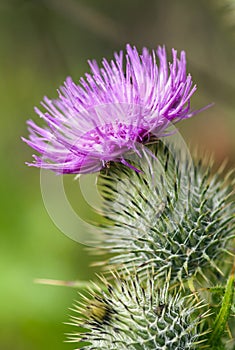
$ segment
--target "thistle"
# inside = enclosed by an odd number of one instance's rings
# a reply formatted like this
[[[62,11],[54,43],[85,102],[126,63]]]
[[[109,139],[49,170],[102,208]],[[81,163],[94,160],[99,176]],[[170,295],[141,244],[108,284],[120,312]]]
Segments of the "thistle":
[[[150,350],[163,349],[167,350],[178,349],[194,349],[200,342],[200,325],[206,318],[208,312],[202,311],[203,304],[196,302],[194,296],[182,296],[178,291],[169,291],[169,286],[167,281],[159,287],[159,286],[149,273],[145,284],[141,283],[137,275],[128,276],[124,279],[116,275],[114,284],[110,285],[105,279],[102,279],[104,286],[103,290],[96,285],[97,292],[91,292],[90,298],[83,295],[82,300],[75,305],[73,310],[74,314],[71,319],[72,325],[79,327],[78,332],[70,335],[69,340],[78,344],[78,348],[104,350],[112,349],[119,350],[127,349],[134,350]],[[85,314],[83,310],[88,310]]]
[[[182,282],[192,276],[203,276],[206,281],[217,279],[218,273],[222,276],[224,257],[229,251],[229,243],[234,236],[234,204],[231,200],[231,187],[226,184],[229,176],[221,181],[218,175],[211,176],[209,166],[206,170],[200,161],[195,165],[191,164],[189,159],[184,159],[181,150],[168,146],[165,139],[165,145],[159,141],[152,148],[153,156],[146,153],[139,159],[138,167],[143,171],[138,173],[116,164],[102,172],[99,179],[100,190],[104,199],[104,213],[111,223],[103,226],[102,230],[105,236],[102,246],[106,252],[114,254],[107,263],[113,265],[117,268],[124,266],[130,270],[143,271],[150,266],[154,268],[157,278],[163,277],[167,271],[171,270],[171,280]]]
[[[159,47],[157,51],[149,52],[145,47],[140,55],[136,48],[128,45],[124,55],[122,51],[109,63],[105,58],[100,69],[95,61],[89,62],[91,73],[80,79],[80,84],[75,84],[69,77],[59,91],[59,98],[53,101],[46,97],[42,103],[43,110],[35,108],[36,113],[46,122],[47,127],[40,127],[31,120],[28,121],[30,135],[29,140],[22,138],[28,145],[37,151],[39,155],[34,155],[34,162],[28,164],[36,167],[49,169],[61,174],[66,173],[75,174],[96,172],[105,167],[109,161],[121,162],[130,167],[125,158],[125,152],[130,151],[136,151],[136,143],[147,143],[152,134],[158,137],[162,137],[170,123],[176,123],[197,113],[190,110],[190,98],[197,88],[193,85],[191,76],[186,74],[186,59],[184,50],[178,59],[176,50],[172,50],[173,62],[168,65],[165,47]]]
[[[59,91],[59,99],[51,100],[46,97],[42,103],[43,110],[35,109],[36,113],[46,122],[47,126],[40,127],[32,121],[28,121],[30,136],[24,141],[39,153],[29,165],[52,170],[59,174],[77,174],[99,172],[98,185],[104,200],[104,215],[108,223],[101,226],[104,239],[96,243],[112,256],[105,262],[108,270],[114,269],[112,284],[102,277],[103,288],[94,285],[97,292],[90,290],[90,296],[83,295],[82,300],[75,305],[71,323],[78,328],[78,332],[70,336],[70,340],[77,343],[79,348],[115,350],[196,349],[204,341],[205,347],[225,349],[225,331],[234,307],[234,267],[224,288],[229,269],[229,255],[234,256],[232,240],[235,236],[234,204],[231,199],[233,182],[229,173],[222,181],[220,172],[211,176],[210,166],[201,161],[194,164],[188,154],[171,142],[169,127],[181,120],[188,118],[197,113],[191,110],[190,99],[196,89],[190,75],[186,73],[186,60],[184,50],[177,59],[177,52],[172,49],[172,63],[168,63],[165,48],[160,47],[155,51],[149,52],[145,47],[140,55],[136,48],[127,44],[125,56],[122,51],[109,63],[105,58],[100,69],[95,61],[89,62],[91,72],[76,85],[69,77]],[[219,293],[221,306],[211,307],[215,314],[214,320],[204,309],[202,298],[203,291],[196,293],[195,287],[204,281],[204,289],[213,291],[208,300],[214,300],[213,290]]]

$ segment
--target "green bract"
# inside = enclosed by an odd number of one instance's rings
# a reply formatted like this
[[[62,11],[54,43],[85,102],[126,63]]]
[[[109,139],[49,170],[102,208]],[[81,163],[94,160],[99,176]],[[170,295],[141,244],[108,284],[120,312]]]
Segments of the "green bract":
[[[104,250],[115,254],[108,262],[116,268],[126,266],[130,271],[134,269],[140,271],[152,266],[158,278],[164,276],[167,270],[171,270],[172,281],[182,281],[192,276],[201,275],[206,279],[216,278],[221,267],[221,258],[229,248],[228,243],[234,236],[234,204],[230,200],[231,190],[226,184],[227,179],[220,180],[218,176],[211,176],[209,168],[203,167],[200,160],[195,166],[189,158],[178,149],[159,141],[151,147],[152,155],[144,149],[136,167],[142,171],[138,172],[118,164],[111,165],[109,169],[105,169],[99,177],[100,189],[104,199],[104,209],[105,215],[110,221],[110,225],[105,225],[102,230],[105,235],[103,244]]]
[[[178,291],[169,291],[167,281],[160,287],[148,273],[148,278],[145,284],[140,282],[138,275],[130,276],[124,279],[117,275],[113,286],[109,285],[108,281],[104,281],[105,291],[100,290],[96,294],[91,291],[91,299],[83,298],[84,300],[76,305],[74,311],[79,314],[72,317],[73,325],[78,326],[80,331],[70,336],[70,341],[79,343],[77,347],[92,350],[122,350],[126,349],[133,350],[151,350],[194,349],[196,345],[200,342],[199,331],[199,325],[206,315],[201,309],[202,303],[197,303],[194,296],[183,297]],[[84,310],[88,311],[84,315]]]

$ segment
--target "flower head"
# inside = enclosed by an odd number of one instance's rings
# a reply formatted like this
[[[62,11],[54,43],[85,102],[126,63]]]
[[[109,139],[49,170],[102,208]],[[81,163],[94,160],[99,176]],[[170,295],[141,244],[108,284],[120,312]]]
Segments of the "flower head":
[[[100,69],[95,61],[88,61],[92,72],[81,79],[78,85],[73,82],[71,78],[67,78],[63,86],[59,91],[59,99],[51,100],[46,97],[42,103],[44,112],[35,107],[35,112],[48,123],[46,128],[39,127],[29,119],[28,124],[30,133],[29,140],[22,139],[30,146],[40,153],[40,156],[34,155],[34,162],[28,165],[54,170],[58,173],[86,173],[98,171],[109,161],[125,162],[125,151],[136,151],[135,143],[146,143],[153,134],[157,138],[163,136],[170,122],[174,123],[191,116],[196,113],[190,111],[190,99],[196,88],[192,82],[191,76],[186,74],[186,61],[184,50],[178,59],[176,50],[172,49],[172,63],[168,64],[165,47],[158,47],[157,51],[149,52],[145,47],[140,55],[136,48],[127,44],[125,58],[122,51],[118,54],[116,53],[110,63],[104,58]]]

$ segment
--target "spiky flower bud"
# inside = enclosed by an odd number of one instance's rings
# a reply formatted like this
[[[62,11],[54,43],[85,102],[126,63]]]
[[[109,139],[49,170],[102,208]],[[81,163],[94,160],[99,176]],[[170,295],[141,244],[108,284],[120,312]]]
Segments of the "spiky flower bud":
[[[91,292],[91,300],[84,296],[82,301],[76,304],[74,311],[79,314],[72,317],[72,324],[79,327],[79,332],[70,336],[70,342],[78,342],[78,348],[93,350],[108,350],[112,349],[119,350],[127,349],[134,350],[151,350],[194,349],[199,340],[199,325],[205,318],[207,313],[201,312],[202,303],[197,303],[192,295],[187,297],[175,292],[170,292],[168,288],[168,282],[165,282],[160,289],[155,280],[149,275],[145,284],[141,283],[137,275],[124,279],[117,276],[113,287],[104,279],[105,291],[99,289],[99,292]]]
[[[232,189],[225,183],[228,179],[220,180],[218,175],[212,176],[209,168],[205,170],[200,161],[195,165],[191,164],[189,158],[182,154],[180,150],[158,141],[152,148],[153,156],[145,152],[140,158],[138,166],[142,172],[136,172],[123,166],[115,164],[101,174],[99,179],[100,187],[104,200],[104,213],[111,223],[103,227],[105,237],[103,245],[105,250],[115,254],[108,262],[116,267],[125,265],[129,270],[133,269],[140,271],[153,266],[157,276],[164,276],[167,270],[171,269],[172,281],[181,281],[191,276],[200,275],[209,278],[216,277],[221,265],[220,259],[228,249],[228,243],[234,236],[234,205],[229,199]]]

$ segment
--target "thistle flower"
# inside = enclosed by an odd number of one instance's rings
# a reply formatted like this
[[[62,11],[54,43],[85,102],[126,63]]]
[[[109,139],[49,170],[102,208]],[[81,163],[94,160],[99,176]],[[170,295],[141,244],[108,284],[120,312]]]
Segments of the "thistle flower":
[[[149,52],[145,47],[140,55],[136,48],[127,45],[125,55],[121,50],[110,63],[104,58],[100,69],[95,61],[89,61],[91,73],[80,79],[80,84],[76,84],[68,77],[58,93],[60,98],[52,101],[46,97],[42,103],[44,112],[35,107],[35,112],[47,123],[47,127],[40,127],[31,120],[28,121],[30,135],[29,140],[22,138],[28,145],[40,153],[40,156],[34,155],[34,162],[28,165],[54,170],[58,173],[86,173],[95,172],[104,167],[108,161],[121,162],[131,167],[125,160],[125,151],[136,151],[136,143],[146,143],[153,135],[158,138],[164,135],[169,124],[191,117],[197,112],[190,111],[190,99],[196,88],[192,83],[191,76],[186,74],[186,59],[184,50],[177,59],[177,50],[172,49],[172,62],[168,65],[165,47],[160,47],[155,51]]]
[[[145,271],[150,265],[154,268],[157,278],[164,277],[166,271],[171,270],[171,280],[182,282],[192,276],[200,275],[206,280],[216,281],[218,277],[222,275],[221,268],[224,262],[224,256],[229,254],[229,244],[235,236],[235,229],[234,204],[231,199],[232,189],[227,183],[230,178],[229,174],[224,180],[220,180],[220,174],[212,176],[209,167],[205,170],[201,162],[193,166],[187,159],[183,160],[181,150],[170,149],[165,140],[165,145],[160,141],[152,146],[152,152],[157,156],[157,160],[147,154],[139,159],[139,168],[144,172],[140,173],[132,172],[126,167],[116,165],[99,174],[99,187],[104,199],[104,213],[111,223],[103,226],[102,230],[104,234],[103,247],[105,252],[113,253],[108,263],[118,268],[124,266],[130,270]]]
[[[183,296],[176,291],[169,291],[167,282],[160,288],[149,274],[146,284],[141,284],[137,274],[126,279],[121,279],[118,275],[113,286],[104,280],[104,283],[106,291],[91,292],[91,300],[85,296],[74,306],[74,314],[71,319],[71,324],[79,328],[78,332],[70,335],[69,340],[78,344],[78,348],[90,350],[107,350],[111,349],[120,350],[126,349],[135,350],[140,349],[149,350],[166,349],[164,350],[179,349],[195,349],[196,344],[200,342],[199,336],[205,335],[199,332],[199,324],[206,319],[207,312],[199,311],[203,306],[202,302],[196,302],[193,295]]]

